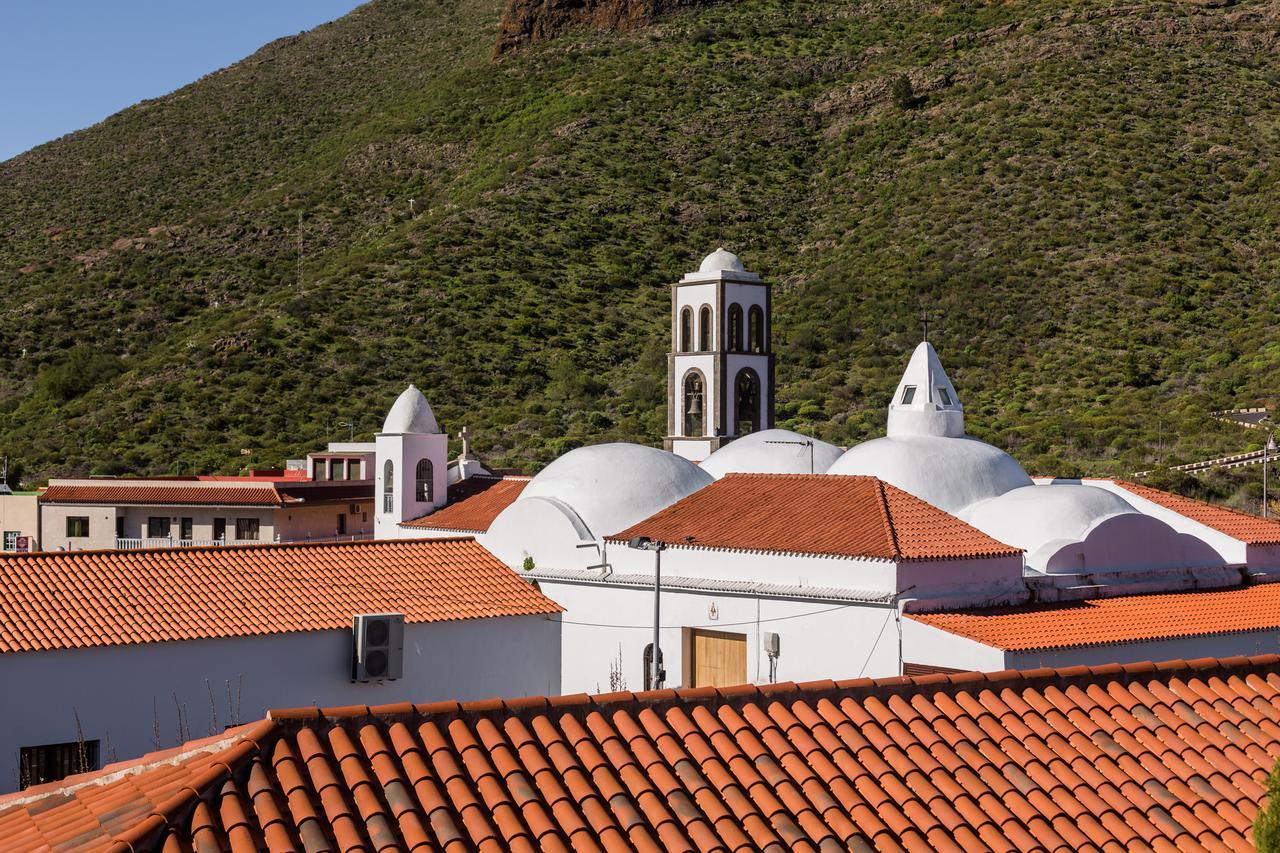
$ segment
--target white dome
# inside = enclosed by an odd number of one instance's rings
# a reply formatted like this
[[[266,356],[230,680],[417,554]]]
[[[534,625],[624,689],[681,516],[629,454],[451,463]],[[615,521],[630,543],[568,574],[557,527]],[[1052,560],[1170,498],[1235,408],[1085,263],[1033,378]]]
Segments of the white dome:
[[[1095,524],[1103,519],[1122,514],[1136,514],[1137,510],[1119,496],[1107,490],[1085,485],[1059,484],[1024,486],[966,508],[960,515],[962,519],[997,539],[1022,548],[1029,554],[1056,540],[1081,541]]]
[[[740,272],[745,272],[745,268],[739,257],[720,246],[716,251],[705,257],[700,266],[699,272],[706,274],[715,273],[723,271]]]
[[[769,429],[738,438],[713,453],[699,466],[717,480],[730,473],[811,474],[811,461],[810,448],[805,443],[812,442],[812,473],[824,473],[844,452],[837,446],[784,429]]]
[[[437,434],[441,432],[431,408],[423,394],[412,383],[397,399],[391,408],[384,422],[381,433],[386,434]]]
[[[917,435],[876,439],[855,446],[841,456],[828,470],[829,474],[872,475],[900,488],[947,512],[956,513],[975,502],[992,498],[1018,488],[1032,485],[1032,481],[1015,460],[998,448],[969,437],[956,438]]]
[[[634,444],[610,443],[575,449],[552,462],[529,483],[515,504],[531,498],[552,498],[567,504],[587,526],[594,537],[601,537],[619,532],[713,482],[713,478],[691,462],[666,451]]]

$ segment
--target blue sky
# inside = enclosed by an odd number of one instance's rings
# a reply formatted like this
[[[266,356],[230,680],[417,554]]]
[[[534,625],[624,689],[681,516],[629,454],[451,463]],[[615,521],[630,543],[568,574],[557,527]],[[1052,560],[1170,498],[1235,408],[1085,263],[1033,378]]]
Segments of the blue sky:
[[[0,162],[58,136],[93,124],[141,100],[161,96],[248,55],[270,40],[309,29],[341,16],[361,4],[360,0],[79,0],[0,0]]]

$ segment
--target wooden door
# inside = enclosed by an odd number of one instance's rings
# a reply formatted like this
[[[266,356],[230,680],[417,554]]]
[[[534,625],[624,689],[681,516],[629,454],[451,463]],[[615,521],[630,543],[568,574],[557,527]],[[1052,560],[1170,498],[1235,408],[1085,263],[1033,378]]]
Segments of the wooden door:
[[[747,658],[746,635],[705,629],[689,629],[686,637],[688,666],[685,681],[692,673],[691,687],[711,686],[720,687],[747,683]]]

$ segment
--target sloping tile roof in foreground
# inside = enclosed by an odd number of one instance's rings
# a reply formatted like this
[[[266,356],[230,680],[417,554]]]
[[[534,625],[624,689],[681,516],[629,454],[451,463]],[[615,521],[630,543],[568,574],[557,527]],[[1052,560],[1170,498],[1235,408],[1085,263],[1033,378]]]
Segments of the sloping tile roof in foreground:
[[[106,848],[111,838],[120,850],[162,849],[729,850],[905,849],[910,850],[1243,849],[1280,747],[1280,655],[1262,657],[778,685],[481,702],[277,711],[200,754],[162,755],[0,799],[0,835],[13,850]]]
[[[349,627],[354,613],[402,612],[410,623],[561,612],[559,607],[470,538],[447,539],[113,551],[50,552],[26,555],[0,555],[0,653],[267,634]]]
[[[1238,587],[1105,598],[1062,604],[992,608],[981,610],[906,614],[910,618],[1006,651],[1018,652],[1082,646],[1148,641],[1265,630],[1280,630],[1280,582]]]
[[[500,513],[518,498],[530,481],[528,477],[491,477],[476,475],[449,486],[447,506],[427,515],[401,524],[402,528],[432,529],[477,532],[485,532]]]
[[[673,545],[739,550],[873,558],[901,561],[1016,556],[1022,551],[998,541],[940,509],[874,477],[832,475],[730,474],[608,539],[619,542],[643,535]]]
[[[1280,545],[1280,521],[1261,517],[1234,509],[1174,494],[1147,486],[1115,479],[1115,484],[1125,490],[1238,540],[1250,545]]]

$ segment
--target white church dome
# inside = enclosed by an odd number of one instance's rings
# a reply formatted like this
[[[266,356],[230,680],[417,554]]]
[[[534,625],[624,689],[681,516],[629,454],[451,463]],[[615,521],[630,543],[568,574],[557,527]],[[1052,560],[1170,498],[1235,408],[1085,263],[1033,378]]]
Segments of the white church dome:
[[[1137,514],[1137,510],[1119,496],[1107,490],[1091,486],[1074,484],[1028,485],[1014,489],[994,498],[972,505],[960,514],[962,519],[999,540],[1024,549],[1029,554],[1056,540],[1080,541],[1098,521],[1120,514]]]
[[[730,473],[757,473],[806,474],[811,473],[824,473],[842,455],[842,450],[835,445],[783,429],[769,429],[743,436],[729,443],[713,453],[699,466],[717,480]]]
[[[397,399],[391,408],[384,422],[381,433],[386,434],[437,434],[441,432],[430,406],[425,397],[412,383]]]
[[[1017,488],[1032,485],[1032,480],[1012,457],[995,447],[970,437],[907,436],[880,438],[854,446],[828,469],[829,474],[860,475],[875,476],[953,514],[978,501],[990,499]]]
[[[690,461],[663,450],[627,443],[610,443],[578,448],[553,461],[529,483],[516,503],[533,498],[551,498],[567,504],[586,525],[593,536],[600,537],[619,532],[713,482],[713,478]]]
[[[745,268],[739,257],[720,246],[716,251],[705,257],[699,268],[699,273],[715,273],[723,271],[745,272]]]

